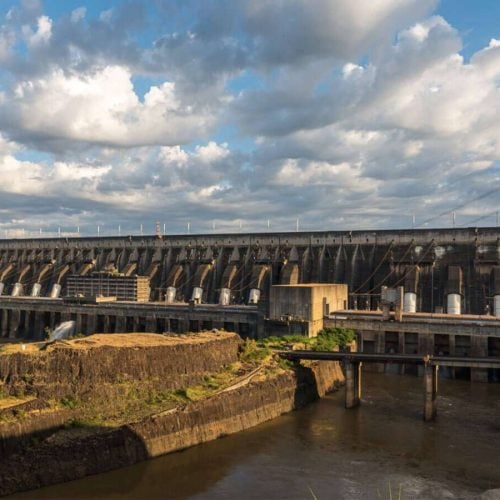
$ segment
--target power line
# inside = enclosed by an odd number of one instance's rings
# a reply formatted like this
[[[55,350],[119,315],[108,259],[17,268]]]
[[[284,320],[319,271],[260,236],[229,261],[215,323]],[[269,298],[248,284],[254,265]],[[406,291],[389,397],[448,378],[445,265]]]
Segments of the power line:
[[[500,191],[500,187],[491,190],[485,193],[463,203],[451,209],[441,213],[426,220],[417,227],[421,228],[425,226],[429,223],[453,212],[460,209],[465,207],[471,203],[478,201],[494,194]]]
[[[371,279],[379,269],[385,261],[386,258],[389,254],[392,248],[394,242],[392,240],[388,248],[388,249],[374,270],[369,276],[351,295],[357,294]]]

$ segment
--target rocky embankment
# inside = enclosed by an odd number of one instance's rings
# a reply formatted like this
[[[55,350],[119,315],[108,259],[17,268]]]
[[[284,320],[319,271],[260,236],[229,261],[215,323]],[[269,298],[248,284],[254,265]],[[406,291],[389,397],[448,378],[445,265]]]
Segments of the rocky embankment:
[[[337,362],[324,362],[292,368],[281,364],[254,366],[249,373],[245,373],[240,360],[234,361],[234,346],[239,344],[239,338],[231,334],[223,334],[213,344],[207,341],[205,348],[196,353],[196,357],[208,357],[205,361],[193,360],[193,367],[207,366],[219,359],[217,369],[229,374],[231,365],[237,367],[235,378],[226,387],[190,400],[183,400],[162,411],[157,410],[122,424],[107,425],[106,421],[92,425],[54,427],[52,431],[44,434],[24,428],[25,435],[31,435],[31,441],[19,449],[13,449],[5,454],[0,464],[0,495],[37,488],[47,485],[71,480],[133,464],[137,462],[205,442],[252,427],[311,402],[343,382],[343,374]],[[138,368],[127,368],[129,374],[133,372],[146,380],[152,370],[146,366],[140,353],[137,358]],[[155,360],[165,366],[177,366],[177,362],[159,357]],[[106,373],[111,376],[112,370],[103,367],[92,373]],[[225,363],[218,349],[229,350]],[[126,359],[128,364],[135,364],[134,356],[130,353]],[[32,419],[33,424],[43,417],[44,410],[37,410],[39,419]],[[189,370],[178,378],[189,380]],[[0,425],[0,433],[7,428]],[[111,355],[116,361],[120,356]],[[110,400],[109,405],[113,405],[116,401]],[[21,372],[13,371],[21,377]]]
[[[44,399],[58,399],[70,396],[82,399],[94,399],[98,397],[111,397],[109,391],[119,391],[122,385],[126,390],[128,383],[150,386],[160,390],[168,390],[186,387],[197,382],[207,373],[217,371],[220,367],[237,361],[240,339],[236,334],[225,332],[203,332],[199,334],[170,336],[149,334],[99,334],[84,338],[38,345],[35,349],[31,344],[23,351],[20,345],[12,346],[4,353],[0,352],[0,386],[4,394],[13,396],[28,395]]]

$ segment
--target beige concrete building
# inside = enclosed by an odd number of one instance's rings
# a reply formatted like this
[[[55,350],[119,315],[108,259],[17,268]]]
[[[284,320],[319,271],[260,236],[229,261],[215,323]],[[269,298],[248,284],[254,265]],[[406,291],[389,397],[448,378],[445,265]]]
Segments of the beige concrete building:
[[[323,327],[324,317],[337,310],[342,310],[347,307],[348,293],[348,285],[342,284],[308,283],[310,284],[282,285],[272,285],[270,292],[270,305],[268,323],[268,332],[276,334],[303,334],[314,337]]]

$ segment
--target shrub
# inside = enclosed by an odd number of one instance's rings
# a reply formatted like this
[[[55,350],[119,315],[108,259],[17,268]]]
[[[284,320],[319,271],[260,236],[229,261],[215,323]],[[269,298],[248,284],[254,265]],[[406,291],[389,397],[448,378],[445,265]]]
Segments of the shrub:
[[[250,363],[255,363],[263,360],[267,357],[271,355],[271,351],[269,347],[265,346],[259,346],[255,340],[246,339],[242,347],[240,355],[240,361]]]
[[[338,347],[343,348],[355,340],[356,336],[355,332],[351,329],[339,328],[325,328],[319,332],[314,346],[313,349],[317,351],[331,351]]]
[[[72,409],[73,409],[77,407],[79,403],[78,399],[74,396],[72,395],[68,395],[60,400],[61,405],[67,408]]]

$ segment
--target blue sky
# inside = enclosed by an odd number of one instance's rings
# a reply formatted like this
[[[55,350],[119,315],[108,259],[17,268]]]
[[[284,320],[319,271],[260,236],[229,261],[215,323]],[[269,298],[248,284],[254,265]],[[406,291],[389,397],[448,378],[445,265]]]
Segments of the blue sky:
[[[0,234],[13,236],[37,231],[54,232],[60,225],[68,235],[77,227],[92,234],[96,225],[136,232],[141,224],[152,229],[156,220],[166,224],[169,232],[183,232],[189,220],[193,232],[239,230],[265,230],[269,219],[274,230],[293,230],[299,217],[303,229],[348,229],[406,227],[413,223],[440,226],[451,225],[453,211],[457,224],[495,225],[500,196],[500,89],[500,3],[492,0],[358,0],[260,0],[96,1],[4,0],[0,8]]]

